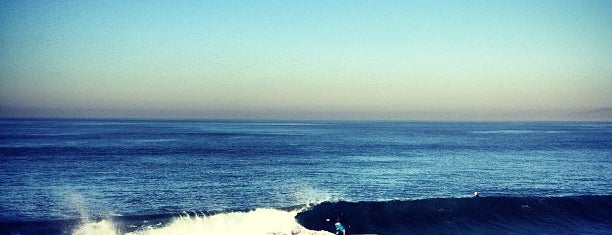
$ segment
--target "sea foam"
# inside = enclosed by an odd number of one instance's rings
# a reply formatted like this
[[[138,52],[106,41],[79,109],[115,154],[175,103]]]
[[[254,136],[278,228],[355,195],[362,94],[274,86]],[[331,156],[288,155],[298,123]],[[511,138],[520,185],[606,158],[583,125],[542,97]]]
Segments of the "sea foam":
[[[99,222],[95,222],[85,223],[72,233],[74,235],[95,235],[99,234],[114,235],[124,234],[129,235],[184,235],[197,234],[218,235],[241,234],[264,235],[328,235],[332,233],[324,231],[315,231],[306,229],[297,222],[295,217],[299,211],[286,211],[274,209],[256,209],[256,210],[245,212],[233,212],[210,215],[194,215],[186,214],[172,219],[169,223],[162,225],[144,227],[132,232],[126,233],[117,230],[111,221],[103,220]]]
[[[72,233],[74,235],[115,235],[119,234],[119,232],[111,221],[105,220],[100,220],[102,221],[94,222],[86,222],[83,224]]]

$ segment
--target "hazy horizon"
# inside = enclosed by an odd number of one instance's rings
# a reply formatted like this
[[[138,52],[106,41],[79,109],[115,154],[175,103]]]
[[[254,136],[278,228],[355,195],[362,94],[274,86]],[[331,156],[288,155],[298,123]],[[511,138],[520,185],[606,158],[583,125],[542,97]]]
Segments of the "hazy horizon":
[[[420,120],[561,120],[612,121],[612,1],[245,1],[1,1],[0,9],[0,117],[31,117],[213,119]]]

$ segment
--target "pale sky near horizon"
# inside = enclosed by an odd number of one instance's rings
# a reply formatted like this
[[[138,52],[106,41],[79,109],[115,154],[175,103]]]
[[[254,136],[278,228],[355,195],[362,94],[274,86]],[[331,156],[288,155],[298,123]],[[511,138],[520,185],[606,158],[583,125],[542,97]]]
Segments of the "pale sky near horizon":
[[[505,120],[564,119],[558,115],[612,107],[612,1],[542,1],[0,1],[0,116],[203,118],[333,119]]]

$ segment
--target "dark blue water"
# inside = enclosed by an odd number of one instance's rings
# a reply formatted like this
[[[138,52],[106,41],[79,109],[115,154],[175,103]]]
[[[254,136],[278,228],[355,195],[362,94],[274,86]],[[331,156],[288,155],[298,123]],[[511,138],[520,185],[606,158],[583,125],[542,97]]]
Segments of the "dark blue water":
[[[542,122],[479,123],[473,122],[306,122],[91,120],[0,120],[0,234],[234,234],[292,234],[310,234],[320,230],[333,231],[333,224],[323,225],[316,218],[324,215],[316,211],[326,208],[328,214],[349,211],[354,220],[370,221],[368,226],[354,227],[349,232],[389,234],[489,234],[493,231],[510,234],[545,234],[551,231],[572,234],[609,234],[612,229],[611,197],[612,193],[612,123]],[[478,190],[485,200],[466,202],[474,190]],[[389,218],[402,217],[390,222],[371,222],[372,218]],[[372,207],[391,207],[397,210],[377,210],[366,215],[363,211],[371,211]],[[468,215],[474,213],[488,215],[483,217]]]

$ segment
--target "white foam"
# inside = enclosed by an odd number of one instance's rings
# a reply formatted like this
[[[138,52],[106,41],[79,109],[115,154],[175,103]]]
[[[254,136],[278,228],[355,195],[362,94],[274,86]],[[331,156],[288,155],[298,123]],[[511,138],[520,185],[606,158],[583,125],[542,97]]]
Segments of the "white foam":
[[[286,211],[274,209],[258,209],[248,212],[235,212],[218,214],[209,216],[201,215],[186,215],[175,218],[168,224],[151,227],[144,227],[125,235],[192,235],[190,234],[225,235],[245,234],[254,235],[328,235],[332,233],[324,231],[314,231],[306,229],[298,223],[295,218],[299,211]],[[75,235],[96,235],[100,234],[111,235],[121,234],[110,221],[104,220],[99,222],[86,223],[72,233]]]
[[[82,225],[71,234],[76,235],[115,235],[119,234],[118,230],[116,229],[114,225],[111,221],[103,220],[102,221],[96,222],[87,222]]]
[[[327,232],[311,231],[306,229],[296,222],[295,218],[297,211],[291,212],[273,209],[258,209],[248,212],[238,212],[226,213],[209,216],[201,216],[197,215],[193,216],[187,215],[176,218],[166,226],[159,228],[150,228],[129,233],[135,235],[169,235],[180,234],[184,235],[195,234],[226,235],[224,234],[250,234],[254,235],[283,234],[293,235],[302,234],[331,234]]]

